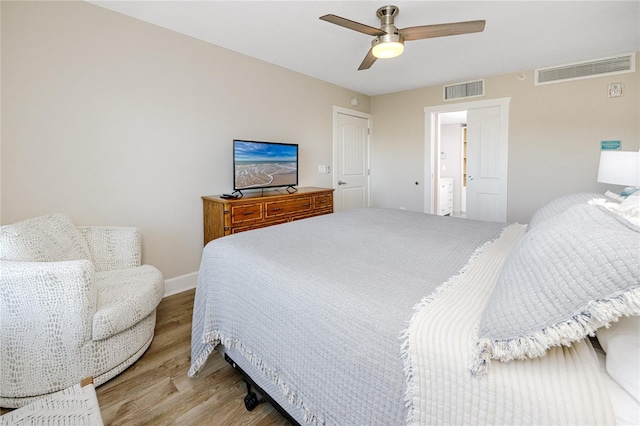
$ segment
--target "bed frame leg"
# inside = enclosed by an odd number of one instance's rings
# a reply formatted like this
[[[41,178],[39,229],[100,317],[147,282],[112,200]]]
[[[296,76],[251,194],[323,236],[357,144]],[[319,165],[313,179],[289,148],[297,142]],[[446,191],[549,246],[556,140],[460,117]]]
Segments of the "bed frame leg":
[[[251,385],[248,381],[244,380],[247,387],[247,394],[244,398],[244,400],[245,406],[248,411],[252,411],[257,406],[259,402],[257,396],[255,392],[252,392]]]

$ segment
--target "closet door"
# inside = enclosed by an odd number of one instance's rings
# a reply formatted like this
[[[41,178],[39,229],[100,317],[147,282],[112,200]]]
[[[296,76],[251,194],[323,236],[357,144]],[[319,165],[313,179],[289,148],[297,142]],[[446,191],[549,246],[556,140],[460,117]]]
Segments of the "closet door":
[[[334,209],[340,211],[365,207],[369,207],[369,119],[343,113],[337,113],[334,132],[336,151],[335,178]]]

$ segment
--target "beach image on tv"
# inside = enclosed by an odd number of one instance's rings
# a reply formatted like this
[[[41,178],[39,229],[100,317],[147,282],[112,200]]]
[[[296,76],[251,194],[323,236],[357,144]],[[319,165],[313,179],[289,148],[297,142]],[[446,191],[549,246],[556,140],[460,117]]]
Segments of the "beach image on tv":
[[[234,147],[235,179],[235,189],[244,189],[277,186],[292,186],[297,185],[297,145],[293,145],[242,141],[235,141]]]

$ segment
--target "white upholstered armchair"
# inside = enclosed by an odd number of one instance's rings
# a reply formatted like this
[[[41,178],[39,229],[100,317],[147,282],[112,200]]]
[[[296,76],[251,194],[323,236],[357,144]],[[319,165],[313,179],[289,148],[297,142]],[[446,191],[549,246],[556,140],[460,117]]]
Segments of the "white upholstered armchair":
[[[96,386],[114,377],[136,361],[150,345],[154,335],[156,308],[163,296],[164,282],[160,271],[152,266],[141,264],[141,237],[138,229],[125,227],[76,227],[69,216],[55,213],[0,227],[0,406],[11,408],[24,405],[37,397],[67,388],[91,375]]]

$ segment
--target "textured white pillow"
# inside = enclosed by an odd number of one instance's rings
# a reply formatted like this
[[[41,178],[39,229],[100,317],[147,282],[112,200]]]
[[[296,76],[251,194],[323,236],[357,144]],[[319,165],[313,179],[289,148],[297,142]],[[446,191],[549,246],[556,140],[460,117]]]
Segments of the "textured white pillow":
[[[68,215],[57,213],[46,215],[0,227],[0,260],[34,262],[68,261],[73,260],[90,260],[90,254],[86,242]]]
[[[640,403],[640,316],[633,316],[631,317],[621,317],[617,323],[611,324],[610,328],[600,328],[597,332],[597,337],[602,347],[607,354],[606,361],[606,369],[610,376],[624,389]]]
[[[619,210],[627,214],[637,217],[640,216],[640,191],[637,191],[632,194],[628,196],[625,200],[620,203]]]
[[[639,191],[625,198],[621,203],[614,202],[601,198],[590,200],[588,203],[592,205],[598,205],[607,209],[617,215],[624,218],[637,226],[640,226],[640,191]]]
[[[550,347],[570,344],[596,332],[600,328],[626,315],[640,315],[640,227],[601,207],[583,203],[541,223],[518,242],[506,260],[497,281],[495,289],[483,313],[479,326],[479,334],[472,369],[473,374],[484,374],[491,359],[506,361],[544,356]]]
[[[578,193],[572,193],[557,198],[544,205],[535,212],[529,222],[527,230],[531,230],[536,226],[545,221],[562,213],[573,206],[586,203],[595,198],[604,198],[601,194],[590,192],[580,192]]]

